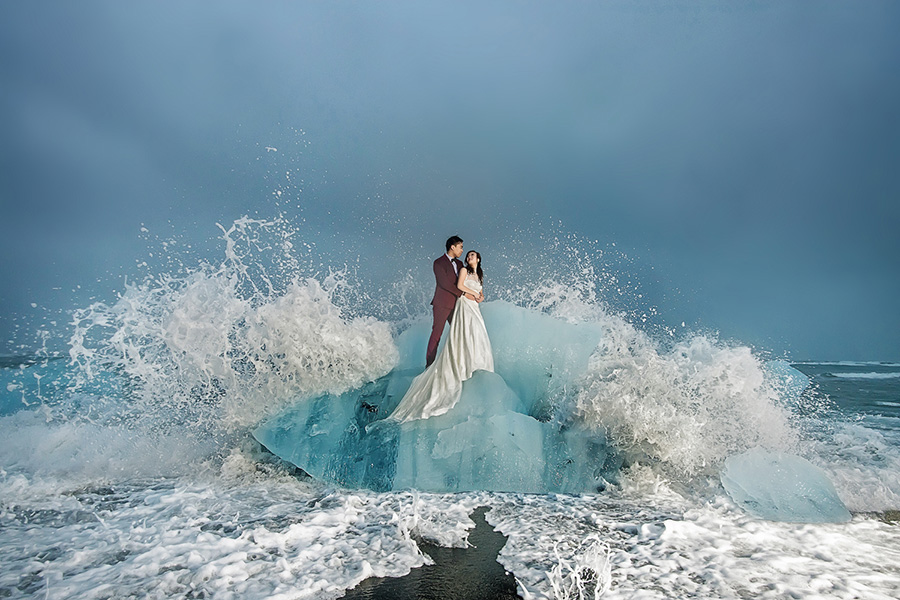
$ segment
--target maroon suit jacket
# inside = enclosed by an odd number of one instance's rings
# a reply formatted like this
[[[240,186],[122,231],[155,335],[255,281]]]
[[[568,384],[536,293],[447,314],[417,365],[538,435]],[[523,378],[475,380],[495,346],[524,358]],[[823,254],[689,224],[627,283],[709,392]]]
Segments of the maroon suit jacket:
[[[462,293],[456,285],[458,277],[447,255],[445,254],[436,259],[433,264],[433,269],[435,277],[436,283],[435,293],[431,304],[435,306],[453,309],[458,298]],[[453,259],[457,266],[457,269],[462,269],[463,263],[458,259]]]

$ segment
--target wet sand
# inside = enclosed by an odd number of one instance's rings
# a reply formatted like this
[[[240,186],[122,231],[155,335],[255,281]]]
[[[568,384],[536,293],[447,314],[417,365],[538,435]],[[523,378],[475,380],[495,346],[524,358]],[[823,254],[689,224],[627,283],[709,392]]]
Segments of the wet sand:
[[[506,541],[506,537],[492,529],[483,517],[488,507],[480,507],[471,516],[477,527],[469,534],[470,548],[446,548],[419,541],[419,547],[434,560],[435,564],[413,569],[407,576],[396,578],[369,578],[347,592],[343,598],[350,600],[402,600],[409,599],[442,600],[509,600],[518,599],[515,580],[495,559]]]

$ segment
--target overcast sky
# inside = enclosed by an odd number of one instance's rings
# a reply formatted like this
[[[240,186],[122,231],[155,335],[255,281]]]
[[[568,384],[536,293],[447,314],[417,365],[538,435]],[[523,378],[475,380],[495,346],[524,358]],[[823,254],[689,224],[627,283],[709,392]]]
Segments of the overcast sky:
[[[900,360],[900,3],[871,0],[864,2],[45,2],[0,3],[0,323],[7,352],[14,352],[14,326],[97,297],[108,300],[148,252],[142,225],[154,235],[176,234],[199,249],[216,246],[216,222],[229,223],[244,214],[271,217],[284,209],[301,217],[311,236],[339,240],[346,250],[369,256],[397,248],[420,249],[425,266],[453,232],[487,247],[500,230],[559,222],[562,230],[620,248],[654,273],[657,302],[669,323],[690,323],[795,359]]]

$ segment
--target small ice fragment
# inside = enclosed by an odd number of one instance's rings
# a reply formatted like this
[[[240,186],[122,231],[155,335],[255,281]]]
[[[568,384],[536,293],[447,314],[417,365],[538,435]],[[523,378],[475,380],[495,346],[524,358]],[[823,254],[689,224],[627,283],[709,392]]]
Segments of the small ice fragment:
[[[265,148],[267,152],[277,152],[277,148],[268,146]]]
[[[848,522],[852,516],[839,497],[832,483],[821,469],[801,457],[779,452],[770,452],[758,447],[741,454],[729,457],[726,461],[720,479],[726,491],[735,502],[750,513],[767,520],[805,523]]]

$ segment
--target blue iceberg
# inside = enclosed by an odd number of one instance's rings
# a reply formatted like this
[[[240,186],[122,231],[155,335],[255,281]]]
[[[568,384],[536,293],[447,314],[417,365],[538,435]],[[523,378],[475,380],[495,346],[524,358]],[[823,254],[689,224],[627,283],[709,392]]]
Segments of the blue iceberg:
[[[760,448],[754,448],[746,452],[728,458],[720,477],[725,490],[736,503],[752,514],[767,520],[804,523],[848,522],[852,515],[839,498],[833,484],[822,470],[801,457],[778,452],[769,452]]]
[[[433,418],[402,423],[387,419],[421,369],[430,323],[421,320],[398,337],[400,364],[390,374],[361,388],[338,395],[327,395],[299,402],[258,427],[252,435],[271,452],[303,469],[315,478],[348,487],[363,487],[379,491],[410,488],[439,492],[486,490],[532,493],[592,493],[614,481],[623,460],[602,434],[552,417],[554,400],[586,370],[589,358],[601,337],[600,326],[591,323],[575,325],[501,301],[482,305],[494,352],[495,372],[478,371],[463,386],[460,401],[449,412]]]

